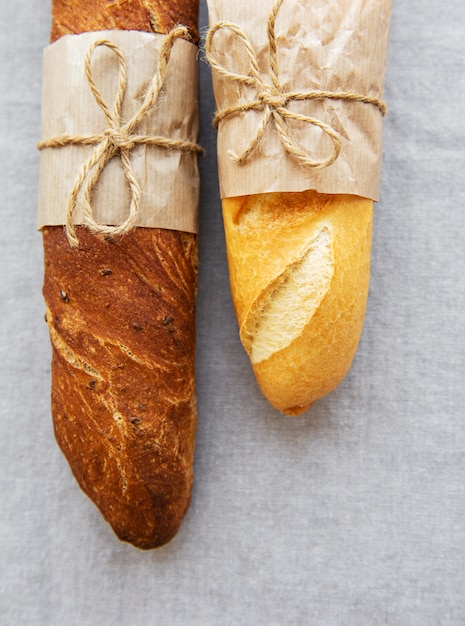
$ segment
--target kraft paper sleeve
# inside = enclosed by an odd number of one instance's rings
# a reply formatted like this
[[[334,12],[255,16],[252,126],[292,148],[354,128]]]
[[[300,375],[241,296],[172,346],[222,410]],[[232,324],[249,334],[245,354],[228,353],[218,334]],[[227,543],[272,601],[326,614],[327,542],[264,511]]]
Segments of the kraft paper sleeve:
[[[229,115],[218,123],[218,151],[221,197],[280,191],[300,191],[311,189],[324,193],[354,194],[378,200],[382,146],[382,115],[377,107],[366,103],[324,99],[303,101],[289,101],[286,105],[290,110],[320,120],[334,129],[342,143],[342,150],[334,163],[321,169],[304,167],[290,157],[283,148],[273,123],[269,122],[259,145],[242,164],[235,164],[227,152],[241,152],[253,137],[264,115],[264,111],[254,110]],[[317,90],[333,92],[354,92],[382,100],[386,63],[391,0],[316,0],[300,2],[284,0],[276,18],[275,27],[280,82],[286,92]],[[208,0],[210,27],[222,21],[230,22],[240,27],[254,50],[259,68],[265,82],[271,84],[267,30],[267,19],[276,0],[262,0],[255,2],[248,0]],[[217,62],[228,70],[243,75],[250,74],[250,63],[243,45],[235,33],[226,27],[216,31],[212,44],[212,52]],[[287,120],[289,133],[313,160],[324,159],[331,153],[332,145],[327,136],[317,126]],[[218,111],[257,99],[255,87],[243,85],[213,70],[214,91]]]
[[[104,38],[116,44],[123,52],[127,65],[127,85],[120,114],[123,122],[136,113],[158,66],[158,52],[164,36],[133,31],[101,31],[65,36],[45,49],[44,60],[42,121],[42,139],[49,139],[65,133],[71,135],[85,135],[104,132],[107,122],[90,89],[84,70],[84,58],[91,42]],[[137,144],[130,152],[130,162],[142,191],[138,225],[197,233],[199,181],[196,153]],[[167,68],[166,80],[155,110],[142,120],[137,133],[196,142],[198,130],[197,46],[181,39],[175,42]],[[58,148],[41,149],[39,196],[39,227],[65,224],[67,200],[78,175],[93,149],[90,145],[68,145]],[[99,224],[121,224],[127,216],[131,195],[119,158],[115,157],[106,164],[92,193],[93,216]],[[113,106],[118,84],[118,62],[111,50],[99,46],[92,55],[92,75],[109,108]],[[82,215],[78,205],[74,222],[83,224]]]

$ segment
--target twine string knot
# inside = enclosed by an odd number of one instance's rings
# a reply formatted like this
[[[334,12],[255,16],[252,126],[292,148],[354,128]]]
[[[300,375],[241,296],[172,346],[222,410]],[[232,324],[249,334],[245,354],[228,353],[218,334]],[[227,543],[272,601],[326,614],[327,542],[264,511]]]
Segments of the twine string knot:
[[[82,206],[84,222],[93,233],[106,237],[113,237],[125,234],[135,227],[139,216],[142,193],[141,187],[131,164],[130,153],[138,145],[155,146],[189,152],[202,152],[200,146],[191,141],[160,136],[140,135],[135,132],[143,119],[154,111],[167,76],[167,67],[175,40],[179,38],[190,38],[186,27],[175,27],[163,40],[159,53],[158,66],[140,107],[130,120],[124,123],[121,116],[123,102],[127,85],[127,67],[124,54],[116,44],[106,39],[100,39],[92,42],[88,49],[84,63],[84,70],[89,87],[96,102],[106,118],[107,126],[100,134],[78,135],[69,135],[65,134],[39,142],[38,149],[62,147],[68,145],[92,145],[94,148],[78,174],[68,199],[65,226],[66,234],[71,245],[76,248],[79,243],[76,234],[74,221],[78,200]],[[115,226],[100,224],[94,219],[91,201],[93,191],[103,171],[110,160],[116,156],[120,157],[123,171],[131,192],[131,198],[128,216],[122,223]],[[95,49],[100,46],[107,47],[116,55],[119,67],[119,79],[113,107],[108,106],[96,84],[92,72],[92,57]]]
[[[267,91],[263,91],[258,94],[258,99],[265,105],[271,108],[276,110],[286,106],[288,102],[288,96],[283,93],[275,93],[271,90]]]
[[[104,130],[103,134],[107,140],[112,149],[116,152],[123,149],[132,150],[136,145],[127,131],[124,127],[118,130],[113,128],[108,128]]]
[[[276,0],[268,18],[267,29],[269,60],[268,72],[271,82],[265,80],[260,70],[256,53],[248,37],[238,25],[224,21],[214,24],[207,33],[205,45],[206,56],[210,64],[219,75],[237,84],[254,89],[256,96],[250,100],[229,106],[217,111],[213,122],[216,128],[226,118],[250,111],[262,111],[263,115],[252,138],[242,152],[238,154],[232,149],[228,151],[230,158],[238,165],[243,164],[259,145],[269,123],[273,122],[278,136],[285,152],[303,166],[319,169],[329,166],[338,158],[342,148],[342,142],[340,136],[332,126],[314,117],[291,111],[288,107],[289,102],[330,99],[364,103],[377,107],[381,114],[385,115],[387,111],[386,105],[381,99],[349,91],[334,92],[317,90],[299,91],[286,91],[280,82],[277,41],[275,27],[276,19],[284,0]],[[241,74],[225,67],[216,59],[213,42],[215,35],[222,30],[229,30],[242,46],[248,62],[248,74]],[[309,154],[290,134],[290,120],[306,125],[311,125],[321,130],[332,142],[332,152],[326,157],[314,160]]]

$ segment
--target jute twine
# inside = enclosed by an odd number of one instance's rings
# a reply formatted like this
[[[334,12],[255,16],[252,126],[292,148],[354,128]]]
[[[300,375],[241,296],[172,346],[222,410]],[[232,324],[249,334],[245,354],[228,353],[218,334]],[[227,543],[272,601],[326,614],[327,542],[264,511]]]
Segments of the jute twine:
[[[234,104],[218,111],[213,122],[216,127],[226,118],[250,111],[265,111],[254,136],[242,153],[238,154],[233,150],[228,151],[230,158],[238,165],[244,163],[258,146],[268,125],[272,120],[285,152],[304,166],[317,169],[329,166],[338,158],[342,148],[342,142],[337,132],[328,124],[313,117],[290,111],[286,106],[291,102],[315,100],[339,100],[367,104],[377,107],[383,116],[387,113],[387,105],[378,98],[349,91],[331,91],[311,90],[285,91],[280,81],[279,74],[277,40],[275,30],[276,18],[284,0],[277,0],[274,4],[268,19],[267,29],[269,56],[269,72],[271,84],[265,81],[260,71],[256,54],[247,36],[239,26],[233,23],[224,21],[214,24],[207,34],[205,46],[207,59],[213,68],[222,76],[238,84],[254,88],[256,95],[255,99],[244,103]],[[234,33],[244,47],[249,63],[249,75],[244,75],[227,69],[218,62],[214,53],[213,39],[216,33],[226,29]],[[331,140],[333,147],[332,153],[327,157],[316,161],[291,137],[288,124],[289,120],[312,125],[321,129]]]
[[[172,48],[177,38],[188,38],[188,30],[184,27],[176,27],[163,40],[159,53],[158,66],[139,109],[131,119],[124,124],[121,118],[121,111],[127,84],[127,67],[124,55],[117,45],[106,39],[96,40],[90,45],[85,58],[84,69],[91,92],[106,118],[108,126],[101,134],[75,135],[64,134],[39,142],[38,149],[59,148],[70,145],[93,145],[94,149],[78,174],[68,199],[65,226],[66,233],[71,246],[77,247],[79,243],[75,229],[75,215],[79,197],[83,210],[84,222],[93,233],[106,237],[123,235],[135,227],[140,211],[142,190],[131,165],[130,154],[132,149],[139,145],[156,146],[170,150],[179,150],[185,152],[203,152],[199,145],[191,141],[160,136],[136,134],[137,128],[143,119],[154,111],[167,76],[167,68]],[[107,163],[119,154],[125,176],[131,191],[131,199],[128,217],[121,224],[114,226],[103,225],[95,221],[91,204],[92,193]],[[118,59],[119,69],[119,83],[112,110],[105,102],[93,78],[91,66],[93,52],[100,46],[105,46],[114,52]]]

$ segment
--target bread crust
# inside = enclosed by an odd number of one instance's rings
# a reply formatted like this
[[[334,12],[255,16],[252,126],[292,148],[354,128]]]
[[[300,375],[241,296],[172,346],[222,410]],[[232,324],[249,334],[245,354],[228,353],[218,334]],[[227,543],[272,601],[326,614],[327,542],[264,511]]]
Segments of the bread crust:
[[[297,415],[308,409],[310,405],[336,388],[348,372],[357,348],[362,331],[369,285],[373,201],[355,196],[318,194],[315,190],[298,193],[272,193],[223,199],[223,210],[232,296],[238,319],[242,343],[249,354],[257,381],[263,393],[274,407],[286,414]],[[327,258],[317,254],[312,268],[310,259],[307,283],[303,285],[302,292],[321,291],[314,295],[314,306],[305,319],[302,305],[302,316],[292,317],[285,312],[299,308],[299,302],[292,302],[298,293],[288,294],[278,288],[289,281],[307,252],[314,255],[318,237],[323,232],[328,248]],[[283,334],[282,347],[262,359],[254,359],[253,344],[259,333],[267,333],[270,345],[276,345],[275,334]],[[271,325],[265,314],[267,307],[285,313]],[[318,278],[323,272],[329,276],[325,282]],[[280,298],[288,298],[278,307]]]
[[[63,35],[102,30],[132,30],[165,34],[179,23],[188,27],[194,42],[198,43],[198,31],[197,27],[198,11],[198,0],[52,0],[52,17],[51,40],[54,41]]]
[[[192,488],[196,422],[195,383],[195,300],[197,284],[197,235],[161,229],[139,228],[117,241],[104,241],[78,225],[79,249],[71,248],[62,227],[48,227],[43,230],[44,256],[44,297],[47,308],[46,318],[52,342],[52,414],[56,438],[80,486],[96,504],[119,538],[143,549],[155,548],[167,543],[176,533],[189,504]],[[84,0],[52,0],[52,41],[65,34],[110,29],[168,32],[176,23],[184,23],[197,36],[197,0],[167,2]]]

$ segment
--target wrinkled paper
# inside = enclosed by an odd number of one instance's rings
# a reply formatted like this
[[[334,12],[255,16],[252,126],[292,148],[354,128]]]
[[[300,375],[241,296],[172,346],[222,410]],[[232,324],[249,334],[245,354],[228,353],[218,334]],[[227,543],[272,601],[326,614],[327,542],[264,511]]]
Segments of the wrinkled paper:
[[[122,122],[128,121],[139,109],[144,95],[158,66],[158,51],[165,36],[133,31],[102,31],[64,36],[44,50],[42,124],[42,139],[50,139],[61,134],[78,135],[101,134],[109,124],[90,90],[84,71],[84,59],[91,43],[99,39],[108,39],[122,50],[127,64],[127,87],[122,106]],[[152,146],[139,145],[132,149],[130,155],[131,164],[142,189],[141,207],[137,225],[197,233],[199,182],[196,154]],[[179,38],[173,45],[167,71],[167,77],[156,108],[137,127],[135,134],[159,135],[170,138],[196,141],[198,132],[197,47]],[[65,224],[68,197],[78,175],[95,146],[70,145],[58,148],[46,148],[41,151],[39,197],[39,227]],[[131,195],[120,160],[117,155],[107,163],[92,193],[92,206],[94,217],[98,223],[110,225],[122,223],[127,217]],[[112,110],[118,86],[119,76],[118,58],[109,48],[100,46],[93,52],[91,68],[94,80],[108,106]],[[74,223],[83,224],[79,203]]]
[[[382,146],[382,115],[377,107],[371,104],[326,99],[287,103],[289,110],[316,118],[330,125],[342,139],[342,151],[334,163],[322,169],[314,169],[303,166],[286,154],[271,121],[260,143],[246,161],[238,165],[229,157],[228,150],[240,154],[254,137],[264,111],[252,111],[231,115],[220,121],[218,131],[218,154],[221,197],[280,191],[301,191],[311,189],[330,194],[353,194],[378,200]],[[277,16],[275,27],[277,43],[280,82],[286,91],[322,90],[335,92],[348,91],[382,99],[385,73],[391,6],[391,0],[284,0]],[[210,27],[221,20],[237,24],[244,32],[255,50],[260,70],[270,84],[267,30],[267,20],[275,0],[233,0],[208,0]],[[249,63],[242,43],[227,28],[214,33],[213,53],[217,62],[230,71],[248,75]],[[290,134],[314,160],[322,160],[332,153],[332,142],[318,127],[290,120]],[[257,99],[253,88],[236,83],[213,70],[214,93],[218,110]]]

